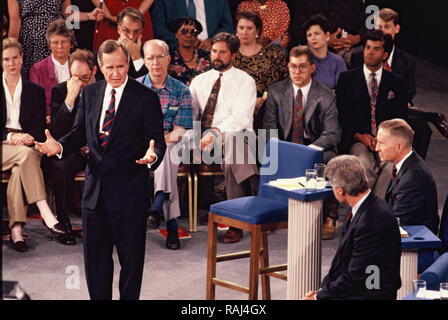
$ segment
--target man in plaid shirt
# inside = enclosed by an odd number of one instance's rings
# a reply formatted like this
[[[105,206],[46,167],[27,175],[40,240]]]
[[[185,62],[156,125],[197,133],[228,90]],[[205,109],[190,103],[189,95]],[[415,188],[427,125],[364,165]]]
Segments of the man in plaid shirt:
[[[154,191],[155,193],[154,202],[149,215],[149,224],[155,228],[159,228],[162,215],[166,222],[168,233],[166,243],[168,249],[176,250],[180,248],[180,243],[178,233],[178,225],[176,219],[180,214],[179,199],[177,187],[177,176],[179,165],[171,159],[171,151],[176,144],[181,140],[186,129],[191,129],[193,125],[192,98],[188,87],[181,82],[173,78],[167,74],[168,66],[170,62],[170,58],[168,45],[163,40],[150,40],[145,43],[144,48],[144,62],[148,70],[148,74],[138,79],[142,83],[158,93],[163,113],[163,122],[167,147],[163,161],[154,173]]]

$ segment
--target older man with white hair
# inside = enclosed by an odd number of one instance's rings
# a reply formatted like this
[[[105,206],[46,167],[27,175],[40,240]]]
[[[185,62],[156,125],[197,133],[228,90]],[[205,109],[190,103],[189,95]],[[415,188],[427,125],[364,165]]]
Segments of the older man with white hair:
[[[173,161],[171,151],[176,144],[181,140],[186,129],[190,129],[193,125],[192,98],[188,87],[181,82],[173,78],[167,74],[169,64],[171,59],[168,46],[164,41],[155,39],[146,42],[143,48],[145,65],[148,70],[148,74],[138,79],[142,83],[157,92],[160,100],[163,114],[163,121],[165,136],[165,140],[167,147],[162,163],[154,173],[154,191],[155,193],[154,202],[149,214],[149,224],[154,228],[159,228],[161,217],[164,217],[167,227],[168,233],[166,243],[166,248],[174,250],[181,248],[178,233],[178,226],[176,218],[180,216],[179,198],[177,187],[177,176],[179,165],[178,161]]]

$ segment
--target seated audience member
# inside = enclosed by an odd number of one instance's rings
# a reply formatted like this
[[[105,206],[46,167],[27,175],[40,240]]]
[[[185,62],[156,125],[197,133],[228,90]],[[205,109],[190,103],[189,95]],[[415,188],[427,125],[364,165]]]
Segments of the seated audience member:
[[[171,25],[171,31],[175,34],[177,41],[177,45],[174,49],[170,51],[171,61],[168,70],[169,75],[189,86],[193,78],[198,75],[211,69],[210,55],[209,51],[197,48],[197,36],[203,30],[200,22],[193,18],[185,17],[174,21]]]
[[[291,49],[289,63],[289,78],[271,85],[268,91],[262,129],[279,129],[279,139],[291,142],[308,145],[323,151],[325,163],[337,155],[337,146],[340,141],[341,131],[338,120],[338,111],[336,105],[336,95],[318,81],[312,77],[316,67],[313,61],[313,54],[307,46],[302,46]],[[323,239],[332,239],[336,232],[336,222],[338,218],[338,205],[333,201],[324,201],[324,225],[322,235]]]
[[[238,13],[241,13],[245,11],[253,11],[258,13],[263,23],[263,29],[259,37],[260,43],[264,46],[274,43],[280,45],[286,49],[290,40],[290,36],[288,32],[290,21],[290,14],[288,6],[284,1],[278,0],[249,0],[247,1],[242,1],[238,7]]]
[[[169,76],[167,72],[170,61],[169,48],[167,44],[161,40],[150,40],[144,44],[144,49],[145,63],[149,73],[145,76],[137,80],[157,92],[160,100],[164,121],[164,125],[165,139],[167,147],[163,160],[158,168],[154,172],[154,202],[150,211],[149,222],[153,228],[158,228],[162,216],[166,222],[168,235],[166,241],[166,248],[174,250],[181,248],[178,233],[178,225],[176,220],[181,214],[179,204],[179,198],[177,184],[177,177],[179,166],[176,161],[172,158],[171,151],[176,144],[181,140],[185,130],[193,128],[193,116],[191,104],[191,95],[187,86],[180,81]]]
[[[394,165],[391,182],[386,194],[386,200],[391,206],[401,225],[424,225],[435,234],[437,234],[439,222],[437,194],[437,188],[429,167],[424,161],[412,148],[413,136],[414,132],[408,123],[401,119],[392,119],[381,123],[378,130],[376,151],[378,152],[381,161],[391,161]]]
[[[53,87],[51,97],[51,124],[50,129],[52,136],[56,139],[60,139],[71,130],[78,110],[79,96],[82,89],[86,86],[94,82],[97,68],[94,56],[90,51],[78,49],[70,55],[69,62],[71,77],[68,81],[59,84]],[[55,197],[56,211],[56,215],[59,221],[67,227],[68,233],[59,237],[59,241],[63,244],[68,245],[72,245],[76,243],[75,236],[70,222],[69,213],[74,211],[73,204],[74,182],[74,178],[77,173],[85,168],[87,159],[87,153],[85,147],[79,151],[68,155],[60,159],[56,157],[51,158],[52,163],[50,169],[52,186]]]
[[[315,15],[309,18],[305,24],[304,30],[306,31],[306,36],[309,48],[310,48],[313,54],[314,63],[316,66],[314,79],[327,86],[330,90],[334,90],[340,75],[342,72],[347,71],[346,65],[343,59],[339,56],[329,51],[328,47],[328,43],[330,36],[330,27],[326,18],[321,15]]]
[[[10,220],[9,225],[11,229],[10,242],[14,250],[22,252],[27,251],[28,247],[22,236],[22,228],[26,224],[28,204],[36,203],[42,217],[44,226],[57,235],[66,233],[65,227],[57,221],[47,203],[43,176],[40,165],[41,155],[33,148],[35,141],[44,140],[45,118],[45,92],[43,88],[22,78],[21,73],[23,54],[20,43],[15,38],[7,38],[2,40],[2,66],[3,70],[2,103],[2,171],[12,170],[7,189],[7,203]]]
[[[373,188],[377,179],[380,167],[380,163],[375,150],[375,139],[378,125],[383,121],[395,118],[401,118],[406,119],[408,111],[406,94],[403,80],[395,74],[383,69],[383,61],[387,59],[392,47],[392,39],[390,35],[385,35],[379,30],[369,30],[366,34],[364,46],[364,66],[341,73],[336,89],[338,111],[342,130],[342,138],[339,150],[340,153],[347,153],[358,156],[366,169],[369,188]],[[378,190],[377,195],[383,196],[386,190]],[[387,184],[382,187],[387,188]]]
[[[415,60],[403,50],[395,44],[390,56],[384,64],[384,68],[401,76],[405,82],[407,91],[409,111],[409,123],[415,132],[414,141],[414,147],[424,159],[428,148],[431,136],[431,130],[426,123],[423,126],[420,119],[426,122],[432,122],[444,137],[448,138],[448,123],[444,114],[440,113],[423,111],[412,107],[414,98],[416,94],[415,72],[416,66]],[[401,30],[399,15],[396,11],[388,8],[384,8],[380,10],[378,22],[378,27],[382,30],[384,34],[390,34],[396,43],[397,39]],[[352,66],[358,66],[363,64],[363,56],[358,54],[352,56]]]
[[[227,0],[165,0],[161,1],[159,0],[155,2],[152,12],[152,18],[155,38],[163,40],[168,43],[171,51],[176,46],[174,34],[170,31],[170,26],[172,22],[180,18],[188,16],[198,20],[203,27],[202,32],[198,35],[199,43],[198,48],[209,51],[211,48],[211,38],[215,35],[221,32],[233,33],[233,28],[232,19]]]
[[[126,49],[130,56],[130,61],[128,74],[131,78],[136,79],[144,75],[148,72],[144,64],[143,55],[143,44],[142,40],[145,23],[144,17],[139,10],[132,7],[128,7],[119,12],[117,19],[117,29],[119,37],[118,40]],[[101,80],[105,78],[99,67],[96,76],[96,80]],[[95,52],[96,57],[99,52]]]
[[[263,115],[262,106],[266,99],[266,94],[269,86],[288,77],[287,60],[287,55],[284,49],[277,45],[270,45],[264,48],[258,41],[263,29],[263,23],[258,13],[251,11],[245,11],[238,14],[236,22],[236,35],[240,43],[240,46],[233,63],[235,67],[248,73],[255,80],[257,87],[257,99],[254,114],[255,123],[253,128],[258,129],[261,125],[261,117],[257,115]]]
[[[95,36],[94,41],[95,41],[93,50],[97,50],[101,44],[103,42],[108,39],[115,39],[118,37],[117,30],[117,23],[118,19],[117,16],[121,11],[127,7],[131,7],[137,9],[144,17],[144,25],[141,42],[143,43],[148,40],[153,39],[153,35],[152,24],[149,10],[155,0],[129,0],[125,1],[105,0],[103,6],[105,20],[98,24],[98,32]],[[91,0],[97,8],[100,6],[100,0]]]
[[[360,161],[355,156],[343,155],[332,159],[327,165],[326,174],[332,186],[335,197],[341,203],[345,203],[351,208],[348,215],[343,236],[331,265],[329,272],[322,282],[318,291],[306,293],[304,300],[397,300],[397,290],[401,287],[400,270],[401,248],[401,239],[397,221],[392,210],[385,201],[377,197],[368,187],[365,170]],[[365,284],[370,284],[371,271],[369,271],[372,266],[376,266],[379,273],[372,288]]]
[[[327,18],[331,27],[331,32],[328,44],[331,50],[343,57],[348,67],[350,67],[351,53],[361,50],[360,46],[361,42],[360,34],[365,30],[366,18],[367,18],[365,0],[323,0],[319,1],[311,0],[302,0],[300,1],[295,1],[292,14],[293,19],[290,25],[290,31],[292,38],[292,45],[302,44],[306,43],[305,31],[303,29],[304,23],[312,16],[316,14],[321,14]]]
[[[64,19],[57,19],[48,26],[46,33],[46,37],[48,45],[51,51],[51,55],[30,67],[29,77],[30,81],[40,85],[45,89],[46,103],[46,123],[49,124],[51,111],[50,103],[51,97],[51,90],[54,85],[66,81],[70,78],[70,72],[68,62],[70,51],[75,45],[75,38],[74,31],[67,28],[66,23]]]
[[[224,173],[226,195],[228,200],[250,195],[256,195],[258,191],[258,168],[256,164],[255,146],[248,143],[248,140],[254,141],[256,137],[253,131],[253,117],[256,101],[256,85],[254,79],[245,72],[233,67],[233,61],[238,51],[239,41],[234,35],[227,33],[219,33],[213,37],[212,42],[211,58],[213,69],[199,75],[193,79],[190,86],[195,118],[201,121],[202,137],[200,141],[200,147],[204,154],[210,155],[211,151],[222,148],[222,166]],[[223,240],[226,244],[240,241],[243,233],[241,229],[229,228]],[[244,139],[244,144],[235,142],[236,138],[244,134],[249,139]],[[244,161],[236,161],[236,156],[244,155]],[[235,150],[237,147],[242,149]]]

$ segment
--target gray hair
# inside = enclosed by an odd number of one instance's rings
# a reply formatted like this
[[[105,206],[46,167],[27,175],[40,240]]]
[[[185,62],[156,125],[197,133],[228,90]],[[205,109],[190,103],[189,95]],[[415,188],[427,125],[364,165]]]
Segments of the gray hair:
[[[386,120],[379,125],[379,129],[386,130],[392,137],[400,139],[404,142],[404,148],[408,148],[412,147],[413,143],[414,135],[414,131],[408,123],[402,119],[398,118],[396,119]]]
[[[334,158],[329,162],[326,168],[326,175],[333,187],[337,188],[340,187],[347,193],[352,196],[358,195],[364,192],[368,189],[367,178],[365,169],[358,158],[355,156],[347,155],[343,155]]]
[[[128,64],[130,60],[130,56],[125,46],[118,41],[114,40],[105,40],[100,46],[98,52],[98,62],[101,67],[103,64],[103,54],[109,54],[114,52],[119,49],[121,49],[125,55],[126,57],[126,61]]]
[[[159,39],[153,39],[145,42],[143,46],[143,52],[146,52],[146,49],[152,44],[156,44],[163,48],[168,55],[169,53],[169,48],[168,44],[164,41]]]

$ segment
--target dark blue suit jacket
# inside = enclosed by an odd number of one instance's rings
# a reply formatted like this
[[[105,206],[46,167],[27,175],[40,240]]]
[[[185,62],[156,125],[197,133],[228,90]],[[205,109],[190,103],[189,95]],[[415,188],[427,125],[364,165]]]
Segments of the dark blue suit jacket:
[[[83,198],[83,207],[95,210],[99,199],[100,191],[103,196],[106,210],[125,211],[135,211],[146,210],[149,205],[149,168],[145,165],[139,165],[134,162],[143,157],[147,150],[151,139],[155,140],[155,151],[158,157],[157,162],[152,165],[151,169],[155,170],[162,160],[166,149],[163,127],[163,117],[158,96],[152,90],[132,79],[128,78],[115,118],[108,143],[104,149],[99,145],[99,122],[106,85],[106,81],[100,81],[86,87],[81,94],[78,111],[71,131],[58,141],[62,144],[64,154],[74,152],[83,146],[87,145],[90,151],[86,172],[85,188]]]
[[[169,27],[172,22],[180,18],[187,16],[186,1],[184,0],[156,0],[153,6],[151,18],[154,31],[154,38],[163,40],[168,43],[169,46],[172,50],[176,45],[176,41],[175,34],[171,31]],[[208,35],[209,38],[220,32],[226,32],[233,33],[234,31],[231,13],[229,7],[227,0],[204,0],[206,19],[206,26],[202,26],[203,28],[207,27]]]
[[[354,216],[348,228],[343,236],[337,252],[334,258],[329,272],[322,282],[321,287],[316,297],[319,300],[373,300],[377,299],[382,300],[396,299],[397,290],[401,287],[400,270],[401,246],[401,239],[397,221],[390,206],[384,201],[371,192]],[[368,289],[366,283],[371,283],[369,278],[373,273],[367,268],[370,266],[377,266],[379,271],[379,289]]]
[[[391,183],[386,194],[386,200],[392,207],[395,214],[400,220],[400,225],[424,225],[437,235],[439,222],[437,192],[437,187],[429,168],[422,158],[414,151],[409,158],[405,160],[396,177]]]

